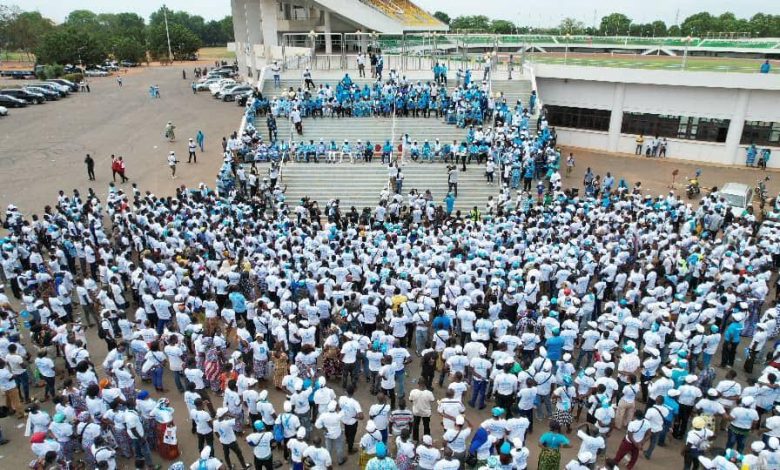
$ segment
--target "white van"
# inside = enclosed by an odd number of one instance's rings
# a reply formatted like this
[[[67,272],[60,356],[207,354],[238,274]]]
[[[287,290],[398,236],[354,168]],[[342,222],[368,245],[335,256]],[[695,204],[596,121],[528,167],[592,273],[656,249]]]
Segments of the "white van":
[[[731,208],[732,214],[736,217],[741,217],[747,209],[748,207],[752,207],[753,193],[753,189],[748,185],[740,183],[728,182],[718,191],[717,195],[723,198]]]

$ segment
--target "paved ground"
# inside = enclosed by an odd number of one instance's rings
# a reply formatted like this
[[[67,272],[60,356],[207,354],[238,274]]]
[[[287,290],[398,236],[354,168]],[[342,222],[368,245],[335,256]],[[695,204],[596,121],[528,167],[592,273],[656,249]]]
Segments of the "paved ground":
[[[111,178],[110,154],[123,155],[127,163],[127,173],[131,182],[156,193],[170,193],[175,184],[194,185],[201,181],[213,186],[215,170],[221,159],[221,139],[237,127],[242,110],[234,104],[214,100],[205,92],[193,97],[189,83],[181,78],[182,66],[133,69],[123,78],[124,84],[121,89],[113,77],[91,79],[91,93],[75,93],[65,99],[27,108],[10,110],[9,115],[0,121],[0,171],[3,181],[0,191],[0,204],[15,203],[28,213],[54,201],[58,190],[78,188],[84,192],[90,186],[103,195]],[[169,151],[175,150],[180,160],[187,158],[187,139],[194,136],[200,128],[205,134],[206,152],[200,156],[198,166],[180,164],[178,170],[179,178],[173,182],[167,169],[166,158]],[[97,182],[87,182],[84,159],[88,152],[95,158]],[[169,120],[177,126],[175,143],[168,143],[163,136],[164,127]],[[162,99],[150,100],[148,87],[159,83]],[[192,77],[193,61],[186,64],[188,78]]]
[[[0,188],[0,204],[16,203],[27,213],[40,212],[44,205],[54,203],[58,188],[68,191],[75,187],[85,191],[89,185],[83,163],[84,153],[91,153],[97,161],[97,182],[91,185],[104,194],[111,176],[109,155],[114,153],[126,156],[130,181],[161,195],[169,195],[178,184],[213,183],[221,148],[219,141],[237,126],[241,114],[237,106],[216,101],[204,94],[192,96],[188,81],[181,80],[181,67],[144,69],[131,72],[125,79],[125,86],[120,89],[113,78],[92,79],[92,93],[74,95],[60,102],[19,110],[12,110],[10,116],[0,120],[0,172],[3,184]],[[586,165],[603,174],[608,170],[632,182],[638,180],[654,192],[666,191],[672,169],[679,168],[681,175],[692,174],[697,166],[635,157],[599,155],[577,151],[577,172],[568,181],[579,184]],[[20,468],[28,463],[31,455],[20,424],[12,418],[0,419],[0,425],[11,443],[0,448],[0,468]],[[207,150],[198,166],[181,164],[179,170],[181,177],[174,181],[168,175],[165,160],[168,150],[175,150],[181,158],[186,158],[186,139],[199,129],[205,132]],[[168,393],[175,408],[181,448],[186,464],[192,463],[196,455],[196,442],[189,433],[183,401],[177,392]],[[755,170],[706,167],[703,179],[705,185],[720,184],[726,181],[754,182],[759,175]],[[638,468],[658,469],[680,465],[679,442],[673,441],[669,447],[657,449],[651,463],[641,459]],[[178,142],[169,145],[162,137],[163,127],[169,119],[177,125]],[[101,363],[106,351],[102,343],[91,330],[93,361]],[[530,469],[536,468],[538,430],[529,440],[532,454]],[[146,90],[153,83],[159,84],[162,96],[161,100],[151,101]],[[610,440],[608,454],[613,455],[623,434],[615,430]],[[486,413],[469,410],[467,416],[475,424],[486,418]],[[358,395],[367,410],[372,398],[362,386]],[[576,439],[572,449],[564,451],[563,464],[574,456],[579,443]],[[283,398],[278,392],[272,392],[272,401],[280,410]],[[342,468],[357,469],[356,455]],[[420,369],[416,360],[408,376],[414,378]],[[175,390],[171,376],[166,376],[166,389]],[[433,436],[441,436],[440,424],[434,423]],[[775,193],[780,187],[779,182],[770,182]],[[244,444],[244,454],[248,457],[252,454]],[[407,381],[407,391],[415,385]],[[437,387],[436,396],[444,395]],[[188,65],[188,76],[193,65]],[[338,394],[342,388],[335,386]]]

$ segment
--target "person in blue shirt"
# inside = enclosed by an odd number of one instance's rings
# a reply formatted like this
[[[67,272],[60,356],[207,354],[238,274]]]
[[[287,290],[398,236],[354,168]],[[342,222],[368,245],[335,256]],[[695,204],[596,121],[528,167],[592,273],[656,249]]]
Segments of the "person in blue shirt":
[[[771,65],[768,59],[761,65],[760,69],[760,73],[764,74],[768,74],[769,73],[771,69]]]
[[[562,356],[562,349],[564,345],[564,341],[560,334],[560,329],[556,327],[551,330],[553,336],[547,339],[545,346],[547,353],[547,358],[553,361],[554,363],[560,360]]]
[[[733,367],[738,347],[741,340],[741,334],[744,327],[742,323],[744,319],[744,313],[738,312],[732,315],[733,322],[728,325],[724,332],[724,340],[721,357],[721,367]]]
[[[236,318],[242,319],[246,321],[247,310],[246,299],[244,295],[237,289],[239,288],[234,288],[232,292],[228,296],[231,302],[233,309],[236,314]]]
[[[452,192],[448,192],[447,196],[445,196],[444,200],[446,208],[446,212],[449,217],[452,213],[454,209],[455,197]]]
[[[550,424],[550,430],[542,435],[538,441],[541,447],[537,467],[540,470],[559,470],[561,457],[560,450],[561,446],[567,448],[571,446],[570,440],[564,435],[560,433],[561,429],[560,425],[553,420]]]
[[[443,310],[440,310],[437,314],[437,316],[433,319],[432,326],[434,332],[440,330],[444,330],[451,331],[452,327],[452,322],[450,318],[446,316]]]

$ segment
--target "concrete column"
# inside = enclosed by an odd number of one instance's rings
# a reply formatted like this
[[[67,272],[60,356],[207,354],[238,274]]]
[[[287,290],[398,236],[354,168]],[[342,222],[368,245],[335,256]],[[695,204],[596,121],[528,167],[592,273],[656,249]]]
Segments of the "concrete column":
[[[610,118],[608,141],[608,151],[613,152],[617,152],[618,150],[622,124],[624,99],[625,95],[625,83],[616,83],[613,95],[613,99]]]
[[[231,9],[233,17],[234,40],[236,48],[236,57],[240,70],[244,72],[246,71],[249,64],[247,63],[245,51],[245,47],[248,42],[246,25],[245,20],[245,7],[244,3],[249,0],[231,0]]]
[[[734,107],[734,112],[731,118],[725,144],[725,156],[724,163],[728,162],[735,165],[740,165],[744,164],[744,156],[740,151],[740,142],[744,127],[746,114],[750,97],[750,90],[744,89],[739,89],[736,103]]]
[[[324,9],[323,14],[324,25],[325,39],[325,49],[326,54],[332,54],[332,40],[330,34],[332,32],[331,27],[331,21],[330,12]]]
[[[278,4],[277,0],[258,0],[260,3],[260,10],[262,21],[262,33],[263,43],[265,47],[265,55],[266,59],[271,59],[271,48],[279,45],[278,33],[277,14]]]
[[[246,6],[245,18],[246,24],[246,34],[248,38],[249,50],[249,57],[248,64],[251,68],[252,74],[256,73],[258,67],[257,60],[257,56],[255,52],[255,46],[264,44],[263,37],[261,33],[262,29],[262,21],[260,5],[260,0],[246,0]]]

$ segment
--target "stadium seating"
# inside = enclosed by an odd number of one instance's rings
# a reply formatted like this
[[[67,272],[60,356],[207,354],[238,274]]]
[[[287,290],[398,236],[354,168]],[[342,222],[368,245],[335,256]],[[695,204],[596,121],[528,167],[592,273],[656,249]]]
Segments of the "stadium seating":
[[[427,26],[434,27],[442,26],[440,22],[426,11],[408,0],[360,0],[364,3],[380,11],[386,15],[397,19],[408,26],[423,27]]]

